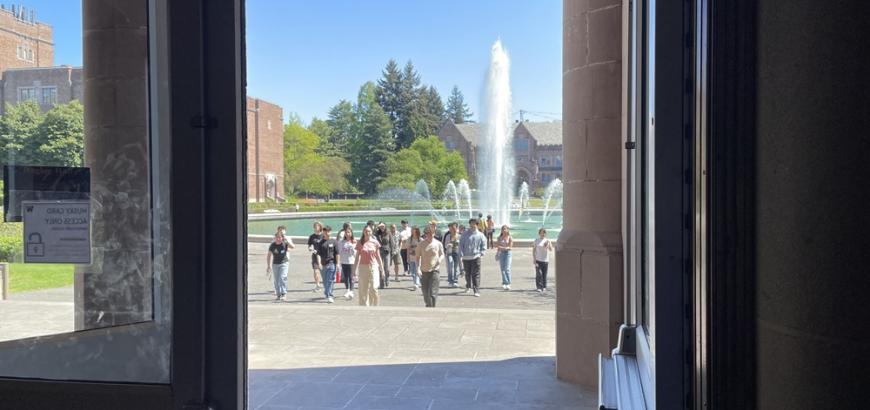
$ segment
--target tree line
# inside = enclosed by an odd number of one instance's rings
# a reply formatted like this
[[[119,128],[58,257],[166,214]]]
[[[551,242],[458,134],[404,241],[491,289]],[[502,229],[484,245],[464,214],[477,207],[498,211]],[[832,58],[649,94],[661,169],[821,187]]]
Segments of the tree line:
[[[22,165],[68,166],[83,166],[84,150],[84,136],[83,107],[79,100],[64,104],[59,104],[44,113],[36,102],[29,101],[17,104],[6,104],[4,113],[0,118],[0,157],[3,163]]]
[[[285,192],[295,194],[307,193],[322,195],[338,192],[356,191],[372,194],[391,188],[413,189],[417,180],[425,179],[434,192],[443,189],[448,180],[466,178],[464,161],[458,152],[448,152],[442,142],[434,136],[446,120],[461,123],[470,121],[473,115],[469,109],[459,88],[454,86],[445,105],[436,87],[422,83],[421,77],[410,60],[401,68],[392,58],[383,69],[381,79],[367,82],[360,87],[355,101],[342,100],[330,108],[326,119],[313,118],[306,127],[297,116],[291,116],[284,133]]]

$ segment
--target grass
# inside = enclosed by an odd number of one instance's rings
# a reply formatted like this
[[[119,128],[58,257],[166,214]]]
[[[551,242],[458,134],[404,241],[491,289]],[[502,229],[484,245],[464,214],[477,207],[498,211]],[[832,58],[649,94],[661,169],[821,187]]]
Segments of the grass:
[[[60,264],[34,264],[10,263],[9,266],[10,271],[9,286],[10,293],[15,293],[70,286],[73,282],[74,265]]]

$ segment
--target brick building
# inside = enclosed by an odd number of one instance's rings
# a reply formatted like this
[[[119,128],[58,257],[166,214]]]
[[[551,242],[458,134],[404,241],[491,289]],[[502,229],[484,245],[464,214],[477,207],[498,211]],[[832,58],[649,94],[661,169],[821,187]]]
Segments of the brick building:
[[[52,27],[36,20],[36,12],[20,6],[12,6],[0,5],[0,72],[16,68],[51,67],[54,63],[54,54],[53,31]]]
[[[0,80],[0,114],[4,113],[7,104],[16,104],[27,101],[33,101],[39,104],[45,112],[57,104],[63,104],[75,100],[81,101],[83,89],[82,76],[83,72],[81,67],[59,66],[57,67],[29,68],[16,68],[3,71]]]
[[[261,202],[267,199],[283,200],[284,196],[283,132],[283,112],[281,107],[272,103],[257,98],[247,97],[247,164],[248,171],[247,180],[249,201],[256,202]]]
[[[4,113],[6,104],[15,104],[26,101],[35,101],[46,111],[56,104],[66,103],[73,100],[82,100],[82,69],[68,66],[54,67],[54,53],[53,30],[51,26],[37,20],[35,11],[22,6],[13,6],[0,5],[0,74],[0,114]]]
[[[515,123],[513,129],[513,149],[516,162],[517,183],[524,181],[528,183],[532,190],[544,187],[556,178],[562,179],[562,121],[542,122],[532,122],[526,121]],[[483,132],[482,125],[475,123],[455,124],[447,121],[438,132],[438,137],[444,142],[447,149],[459,151],[465,161],[466,169],[470,180],[476,180],[478,165],[479,141]]]

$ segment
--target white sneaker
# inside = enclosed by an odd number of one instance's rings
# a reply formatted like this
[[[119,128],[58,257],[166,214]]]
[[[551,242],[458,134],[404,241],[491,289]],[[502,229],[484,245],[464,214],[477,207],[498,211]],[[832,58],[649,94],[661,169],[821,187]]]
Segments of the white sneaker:
[[[480,293],[476,292],[474,294],[475,297],[479,297],[481,296]]]
[[[509,285],[505,285],[505,290],[509,291],[511,290],[511,286]]]
[[[327,303],[334,303],[334,298],[332,297],[328,297],[327,299]]]
[[[451,284],[450,283],[450,288],[456,288],[457,286],[457,284],[455,283]]]
[[[350,292],[348,298],[349,300],[353,299],[354,295],[354,293],[352,292]]]
[[[502,285],[503,290],[507,290],[507,285],[502,284],[504,285]]]
[[[471,289],[470,288],[466,288],[465,291],[466,294],[471,293]]]
[[[541,289],[537,289],[535,290],[539,293],[543,293],[543,290]]]

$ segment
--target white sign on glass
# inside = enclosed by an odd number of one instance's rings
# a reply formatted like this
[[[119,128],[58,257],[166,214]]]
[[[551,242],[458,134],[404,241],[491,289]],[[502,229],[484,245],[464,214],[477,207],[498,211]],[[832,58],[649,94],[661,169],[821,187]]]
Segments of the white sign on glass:
[[[24,263],[58,263],[89,264],[91,260],[90,217],[90,203],[86,201],[23,201],[24,249]]]

